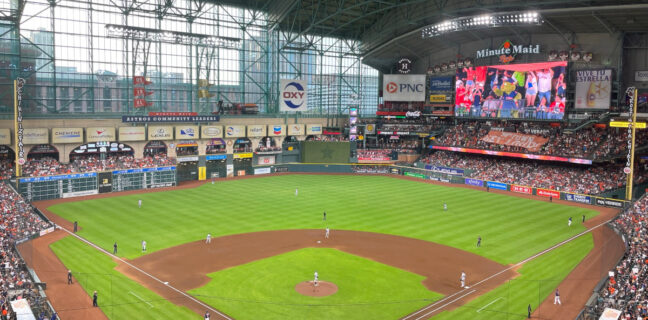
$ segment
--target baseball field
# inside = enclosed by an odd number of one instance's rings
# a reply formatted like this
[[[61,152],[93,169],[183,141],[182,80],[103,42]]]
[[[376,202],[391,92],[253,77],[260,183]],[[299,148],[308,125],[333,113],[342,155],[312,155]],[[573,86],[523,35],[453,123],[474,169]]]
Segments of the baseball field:
[[[479,190],[452,187],[382,176],[326,175],[282,175],[207,183],[195,188],[123,195],[117,194],[48,206],[48,215],[79,223],[79,236],[110,253],[117,242],[117,259],[73,237],[65,237],[49,246],[67,269],[71,269],[88,296],[95,290],[102,292],[100,309],[109,319],[128,319],[132,315],[154,318],[199,319],[206,309],[219,318],[254,319],[397,319],[431,305],[411,318],[468,319],[524,319],[528,304],[535,310],[595,246],[591,233],[570,239],[588,229],[580,221],[583,214],[588,221],[599,214],[591,209]],[[338,291],[329,295],[317,297],[298,293],[295,288],[299,283],[312,280],[316,270],[320,280],[336,284]],[[445,298],[464,296],[461,307],[443,304]],[[467,288],[460,288],[459,278],[462,271],[467,273]],[[526,262],[531,257],[563,241],[566,243]],[[156,287],[148,274],[174,291]],[[196,301],[188,301],[180,292],[189,293]],[[323,237],[326,226],[332,231],[329,239]],[[147,241],[147,251],[142,253],[141,240]],[[208,233],[213,237],[211,243],[204,243]],[[127,271],[130,264],[142,271]],[[312,287],[313,295],[324,288]],[[575,222],[570,226],[566,225],[570,216]],[[73,319],[74,309],[67,312]],[[483,239],[477,248],[477,237]]]

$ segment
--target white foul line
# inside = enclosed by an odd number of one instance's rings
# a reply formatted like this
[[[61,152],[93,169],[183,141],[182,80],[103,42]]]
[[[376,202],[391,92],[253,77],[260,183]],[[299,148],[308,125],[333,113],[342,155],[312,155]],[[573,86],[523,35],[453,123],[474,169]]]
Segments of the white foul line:
[[[129,291],[129,292],[129,293],[136,297],[140,300],[146,303],[153,308],[154,308],[154,305],[153,305],[147,301],[143,299],[134,293],[135,292]]]
[[[496,273],[474,284],[473,283],[473,287],[483,283],[493,278],[498,276],[503,273],[513,269],[527,262],[547,253],[592,231],[612,221],[612,218],[580,233],[536,254]],[[455,293],[442,299],[419,310],[407,316],[402,318],[404,320],[409,319],[422,312],[428,309],[433,307],[438,304],[443,302],[464,291],[463,290]],[[455,299],[450,302],[445,304],[439,308],[427,312],[420,317],[415,319],[422,319],[430,314],[435,312],[449,304],[461,299],[463,296]]]
[[[497,301],[503,298],[501,297],[500,297],[495,300],[484,306],[475,312],[478,312],[476,313],[482,312],[480,311],[491,305]]]
[[[433,310],[432,310],[425,314],[415,319],[418,320],[428,317],[427,316],[428,314],[433,313],[437,311],[442,309],[448,305],[453,303],[458,300],[462,299],[462,298],[475,292],[477,291],[474,289],[472,290],[445,304]]]
[[[221,313],[217,310],[206,304],[196,299],[192,296],[162,281],[156,277],[139,268],[115,255],[114,255],[93,243],[78,235],[58,225],[57,227],[100,251],[105,254],[113,258],[118,260],[132,268],[147,276],[177,292],[189,299],[210,310],[218,314],[224,318],[230,320],[234,320]]]

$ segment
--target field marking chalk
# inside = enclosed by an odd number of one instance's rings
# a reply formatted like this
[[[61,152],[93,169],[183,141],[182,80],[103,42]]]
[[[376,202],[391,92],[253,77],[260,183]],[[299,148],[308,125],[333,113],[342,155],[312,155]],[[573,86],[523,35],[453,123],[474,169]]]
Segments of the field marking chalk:
[[[496,277],[525,263],[535,259],[564,245],[590,232],[614,220],[610,219],[588,229],[554,245],[521,261],[502,270],[476,283],[474,283],[472,287],[477,286]],[[426,312],[423,315],[416,319],[416,320],[424,318],[430,314],[435,312],[458,299],[456,299],[440,307],[430,311],[427,310],[464,291],[459,291],[431,304],[405,317],[401,318],[403,320],[410,319],[422,312]]]
[[[59,225],[57,225],[60,229],[93,247],[99,251],[112,258],[118,260],[123,263],[145,275],[154,280],[162,284],[165,282],[156,277],[119,257],[104,249],[84,238],[75,233],[74,233]],[[172,286],[167,284],[166,286],[196,303],[215,313],[228,320],[234,320],[210,306],[198,300],[192,296]]]
[[[449,305],[477,291],[474,289],[466,293],[435,309],[430,311],[427,313],[415,319],[418,320],[426,318],[429,313],[433,313],[437,311],[442,309],[448,305]]]
[[[480,312],[487,307],[491,305],[497,301],[503,298],[501,297],[500,297],[495,300],[484,306],[475,312],[479,313]]]
[[[150,306],[152,307],[150,308],[154,308],[154,305],[153,305],[147,301],[143,299],[134,293],[135,292],[129,291],[129,293],[136,297],[140,300],[146,303]]]

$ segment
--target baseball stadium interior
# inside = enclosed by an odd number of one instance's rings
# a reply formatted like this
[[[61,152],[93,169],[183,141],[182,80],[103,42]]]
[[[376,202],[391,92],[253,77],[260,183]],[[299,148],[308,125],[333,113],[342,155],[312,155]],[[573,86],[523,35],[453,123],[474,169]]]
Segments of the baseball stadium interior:
[[[617,0],[475,0],[459,1],[437,0],[268,0],[0,0],[0,299],[2,319],[91,319],[92,304],[73,306],[55,301],[47,270],[36,268],[37,252],[22,249],[56,233],[93,243],[93,237],[70,229],[71,222],[44,210],[47,201],[91,201],[100,196],[117,196],[142,189],[179,190],[189,185],[217,184],[295,174],[382,176],[500,194],[614,212],[574,237],[605,228],[607,237],[592,242],[621,242],[624,248],[599,267],[601,274],[580,286],[578,299],[558,280],[521,310],[487,315],[474,308],[474,316],[442,314],[439,319],[648,319],[648,235],[646,227],[648,205],[648,4],[643,1]],[[467,309],[467,300],[448,300],[446,309],[429,301],[384,319],[428,319],[447,311]],[[190,307],[188,319],[250,319],[202,300],[206,313]],[[94,289],[79,279],[81,298],[91,301]],[[101,319],[127,319],[101,306]],[[133,293],[130,297],[134,304],[149,303]],[[463,281],[457,295],[472,293]],[[343,294],[344,284],[337,283],[335,294]],[[151,319],[155,316],[135,315],[131,319]],[[556,307],[559,287],[564,301]]]

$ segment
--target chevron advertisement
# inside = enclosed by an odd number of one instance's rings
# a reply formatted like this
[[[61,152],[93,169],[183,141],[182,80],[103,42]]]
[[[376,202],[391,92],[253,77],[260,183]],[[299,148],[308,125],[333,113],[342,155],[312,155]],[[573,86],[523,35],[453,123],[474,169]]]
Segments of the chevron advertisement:
[[[280,107],[279,111],[292,112],[303,111],[307,111],[307,80],[285,79],[280,79],[280,92],[279,103]]]
[[[268,125],[268,136],[286,136],[286,125]]]
[[[426,97],[425,93],[426,89],[426,82],[425,75],[383,75],[383,97],[384,101],[425,101]]]

